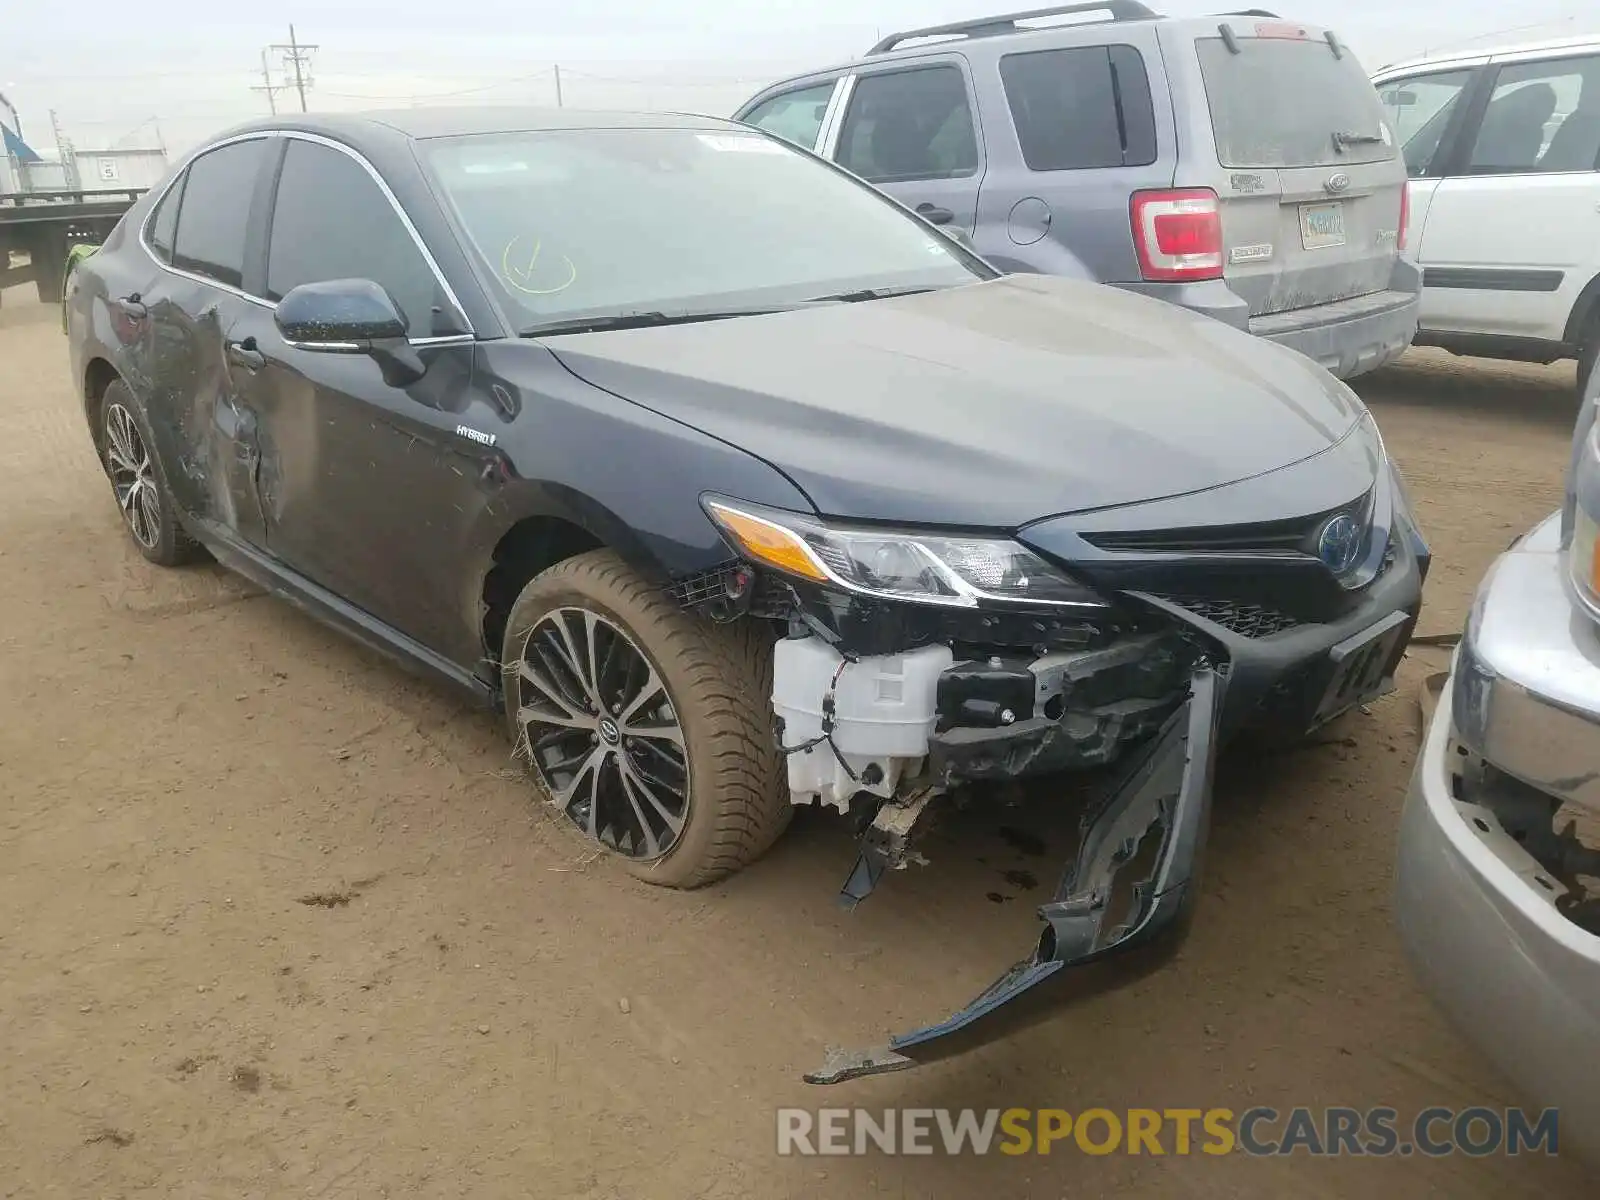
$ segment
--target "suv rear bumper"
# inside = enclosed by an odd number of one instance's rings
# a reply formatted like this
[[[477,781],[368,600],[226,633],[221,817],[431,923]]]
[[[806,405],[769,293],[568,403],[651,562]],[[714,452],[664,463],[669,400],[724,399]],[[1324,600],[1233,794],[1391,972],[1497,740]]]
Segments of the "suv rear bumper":
[[[1416,293],[1390,290],[1332,303],[1251,318],[1248,324],[1249,332],[1300,352],[1339,378],[1349,379],[1395,361],[1411,344],[1418,328],[1420,298]]]
[[[1121,283],[1118,287],[1177,305],[1303,353],[1340,379],[1350,379],[1394,361],[1410,346],[1419,329],[1421,273],[1413,263],[1400,258],[1392,270],[1389,289],[1349,299],[1251,318],[1248,304],[1221,279],[1190,283]]]

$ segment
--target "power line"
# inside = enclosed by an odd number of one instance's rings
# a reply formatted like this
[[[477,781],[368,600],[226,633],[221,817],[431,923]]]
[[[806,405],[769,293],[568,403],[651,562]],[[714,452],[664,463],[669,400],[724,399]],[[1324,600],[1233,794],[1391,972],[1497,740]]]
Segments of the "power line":
[[[307,112],[306,89],[314,84],[308,72],[312,56],[318,45],[298,43],[293,23],[289,27],[290,42],[286,44],[273,44],[267,49],[281,53],[285,68],[293,73],[293,86],[298,94],[301,112]]]
[[[287,88],[287,84],[273,84],[268,61],[268,50],[264,48],[261,52],[261,68],[263,84],[252,86],[250,90],[265,93],[268,100],[271,113],[276,116],[277,111],[275,98],[276,93]]]

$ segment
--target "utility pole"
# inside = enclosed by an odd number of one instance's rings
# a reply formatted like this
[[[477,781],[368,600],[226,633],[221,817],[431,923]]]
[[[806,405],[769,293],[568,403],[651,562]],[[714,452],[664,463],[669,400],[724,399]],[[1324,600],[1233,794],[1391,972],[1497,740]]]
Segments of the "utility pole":
[[[312,54],[319,48],[315,45],[298,43],[293,24],[289,26],[290,42],[286,44],[273,44],[267,49],[282,53],[284,65],[293,72],[293,86],[298,94],[302,113],[307,111],[305,91],[314,84],[309,72]]]
[[[261,65],[263,84],[252,86],[251,90],[265,93],[272,114],[277,115],[275,96],[277,92],[285,89],[288,84],[273,84],[268,61],[268,50],[264,48],[261,52]]]
[[[563,107],[563,100],[560,63],[553,64],[554,81],[554,85],[556,104],[558,108]]]

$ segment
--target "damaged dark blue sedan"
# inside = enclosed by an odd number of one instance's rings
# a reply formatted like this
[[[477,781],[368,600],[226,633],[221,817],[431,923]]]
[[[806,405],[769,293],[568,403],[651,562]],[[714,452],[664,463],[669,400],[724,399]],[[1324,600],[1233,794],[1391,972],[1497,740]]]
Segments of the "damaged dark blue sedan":
[[[1059,780],[1064,798],[1094,787],[1081,841],[1029,956],[948,1021],[831,1060],[811,1078],[822,1083],[947,1058],[1157,966],[1178,945],[1193,907],[1217,747],[1245,728],[1294,739],[1386,689],[1413,627],[1429,556],[1372,417],[1349,389],[1299,355],[1173,306],[1088,283],[998,273],[954,238],[835,167],[764,133],[710,118],[420,108],[395,114],[283,118],[235,129],[191,154],[74,273],[67,309],[73,381],[129,534],[150,561],[173,566],[206,552],[337,627],[498,707],[539,796],[645,881],[694,888],[746,866],[782,833],[796,804],[833,805],[861,830],[859,859],[840,868],[850,903],[911,856],[918,831],[952,791],[1036,776]]]

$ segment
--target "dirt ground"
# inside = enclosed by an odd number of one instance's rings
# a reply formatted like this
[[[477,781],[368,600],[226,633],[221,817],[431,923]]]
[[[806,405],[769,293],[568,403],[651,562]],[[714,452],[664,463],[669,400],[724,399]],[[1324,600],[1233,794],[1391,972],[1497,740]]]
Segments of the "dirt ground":
[[[1408,664],[1401,692],[1342,724],[1333,743],[1266,760],[1224,762],[1199,920],[1172,969],[969,1059],[820,1092],[799,1081],[830,1042],[861,1043],[945,1015],[1032,944],[1033,912],[1071,846],[1070,824],[1048,805],[955,820],[926,848],[933,865],[897,876],[852,915],[832,903],[853,855],[844,831],[824,819],[803,820],[755,869],[704,893],[668,894],[591,857],[513,778],[498,725],[213,567],[168,573],[144,564],[123,534],[69,385],[57,315],[15,288],[0,311],[0,1179],[2,1196],[790,1198],[808,1196],[1571,1197],[1595,1194],[1574,1162],[1544,1158],[1331,1160],[1124,1156],[778,1158],[772,1111],[781,1105],[1163,1107],[1506,1105],[1516,1098],[1418,993],[1401,958],[1388,907],[1398,812],[1416,745],[1415,683],[1443,659],[1420,655]],[[1362,387],[1407,475],[1436,557],[1423,631],[1458,630],[1478,577],[1510,538],[1556,506],[1573,410],[1573,370],[1469,363],[1422,351]],[[1051,857],[1028,857],[1000,825],[1036,830]]]

